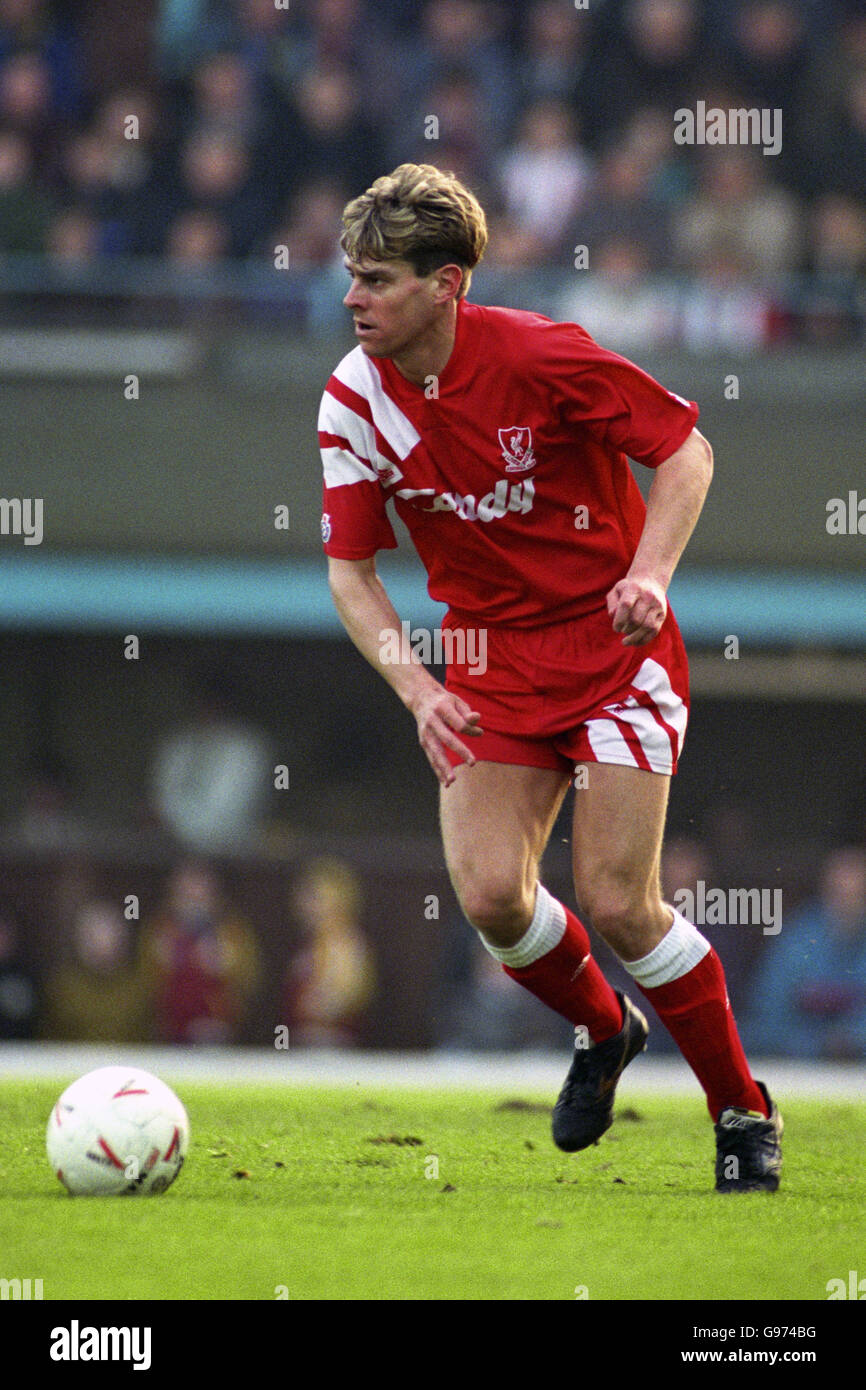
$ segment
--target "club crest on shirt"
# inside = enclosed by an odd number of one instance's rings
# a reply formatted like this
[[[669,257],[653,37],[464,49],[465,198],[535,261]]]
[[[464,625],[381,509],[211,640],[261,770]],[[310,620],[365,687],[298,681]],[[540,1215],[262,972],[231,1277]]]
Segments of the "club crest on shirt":
[[[536,461],[533,453],[531,431],[528,426],[512,426],[499,429],[498,436],[503,456],[506,460],[506,472],[520,472],[527,471],[535,466]]]

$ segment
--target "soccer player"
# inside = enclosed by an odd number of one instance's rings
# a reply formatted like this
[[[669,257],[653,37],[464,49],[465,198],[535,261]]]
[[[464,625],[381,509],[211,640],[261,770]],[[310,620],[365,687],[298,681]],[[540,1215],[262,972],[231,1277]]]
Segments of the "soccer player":
[[[575,1025],[575,1055],[553,1113],[553,1138],[560,1148],[574,1152],[595,1143],[612,1123],[615,1086],[626,1065],[646,1046],[647,1022],[628,997],[613,990],[594,960],[586,926],[538,881],[538,865],[566,791],[574,779],[573,864],[576,898],[588,922],[614,950],[671,1033],[702,1085],[715,1126],[717,1191],[776,1190],[779,1181],[782,1120],[764,1085],[750,1074],[728,1001],[722,963],[701,933],[660,897],[659,864],[670,777],[675,773],[688,716],[686,652],[665,592],[700,512],[712,473],[712,450],[695,426],[698,410],[576,326],[522,311],[473,305],[465,297],[487,239],[484,211],[470,190],[435,166],[403,164],[346,205],[341,242],[351,283],[345,300],[359,341],[327,382],[318,419],[324,474],[323,538],[333,599],[350,638],[416,718],[421,745],[440,783],[441,826],[448,869],[463,912],[507,974]],[[452,656],[443,687],[417,659],[375,569],[375,554],[397,544],[386,509],[392,500],[427,570],[431,597],[445,603]],[[655,471],[646,507],[630,471],[627,456]]]

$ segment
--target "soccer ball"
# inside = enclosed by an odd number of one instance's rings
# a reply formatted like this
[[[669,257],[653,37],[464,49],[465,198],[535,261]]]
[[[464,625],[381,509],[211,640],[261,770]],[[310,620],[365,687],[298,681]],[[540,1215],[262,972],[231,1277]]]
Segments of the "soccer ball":
[[[183,1105],[171,1089],[152,1074],[132,1067],[108,1066],[93,1070],[70,1085],[61,1095],[49,1117],[46,1140],[47,1152],[53,1171],[71,1194],[84,1196],[161,1193],[171,1185],[182,1167],[189,1141],[189,1121]]]

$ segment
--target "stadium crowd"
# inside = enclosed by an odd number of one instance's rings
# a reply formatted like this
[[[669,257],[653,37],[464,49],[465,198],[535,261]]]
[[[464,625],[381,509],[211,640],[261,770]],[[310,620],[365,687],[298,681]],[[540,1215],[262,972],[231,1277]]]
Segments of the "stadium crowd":
[[[413,913],[433,882],[429,868],[416,880],[408,869],[395,901],[389,878],[365,842],[363,869],[336,855],[260,857],[242,837],[255,830],[243,782],[235,805],[216,830],[235,829],[237,854],[216,833],[208,849],[196,821],[184,821],[175,805],[154,806],[163,852],[125,859],[120,850],[108,863],[91,849],[84,815],[43,792],[29,795],[18,829],[18,851],[7,834],[6,884],[0,905],[0,1042],[40,1037],[66,1041],[284,1045],[294,1048],[388,1045],[392,1011],[406,1012],[406,1046],[481,1051],[568,1046],[569,1025],[528,993],[516,989],[482,948],[453,903],[413,938]],[[666,898],[697,924],[724,959],[731,999],[754,1052],[849,1062],[866,1060],[866,817],[853,806],[849,834],[823,846],[797,847],[786,864],[768,845],[753,805],[733,799],[714,804],[699,834],[668,839],[660,870]],[[626,989],[629,978],[614,954],[598,940],[595,951],[616,988]],[[394,999],[396,978],[431,982],[430,997]],[[656,1021],[653,1052],[672,1051],[671,1039]]]
[[[572,274],[561,316],[588,316],[590,331],[635,334],[641,342],[669,342],[674,318],[687,341],[718,313],[714,290],[745,287],[727,303],[737,341],[789,337],[792,316],[812,340],[850,338],[862,309],[862,278],[866,272],[866,11],[857,0],[738,0],[722,7],[705,0],[531,0],[159,0],[118,7],[110,1],[0,0],[0,254],[44,254],[60,263],[98,263],[117,257],[164,257],[173,265],[198,268],[245,262],[274,265],[275,247],[285,246],[293,269],[330,269],[342,204],[379,174],[407,159],[451,168],[479,192],[491,216],[487,267],[523,272],[550,266]],[[708,108],[782,111],[781,149],[766,155],[759,145],[676,144],[674,112],[701,102]],[[710,296],[683,307],[669,286],[645,288],[647,274],[696,281]],[[799,301],[769,292],[782,276],[810,276]],[[593,292],[573,270],[577,246],[587,246]]]
[[[15,907],[0,909],[0,1042],[42,1037],[58,1041],[111,1043],[152,1042],[217,1046],[267,1040],[277,1047],[351,1047],[359,1042],[378,980],[373,955],[360,921],[363,896],[360,879],[346,862],[325,856],[310,859],[293,875],[269,960],[260,928],[239,906],[222,872],[204,858],[180,857],[164,876],[153,907],[145,908],[139,924],[135,899],[119,900],[99,864],[77,853],[59,860],[47,874],[38,940],[24,928]]]

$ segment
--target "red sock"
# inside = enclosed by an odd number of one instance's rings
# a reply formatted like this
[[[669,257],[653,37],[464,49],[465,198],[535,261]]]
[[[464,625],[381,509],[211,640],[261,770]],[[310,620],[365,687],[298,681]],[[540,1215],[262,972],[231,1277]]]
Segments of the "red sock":
[[[639,988],[652,1005],[672,1036],[706,1092],[708,1105],[713,1121],[717,1120],[722,1110],[729,1107],[743,1108],[767,1114],[766,1101],[751,1075],[728,999],[722,962],[712,948],[695,967],[679,978],[649,989]]]
[[[568,908],[564,908],[566,919],[566,931],[557,945],[530,965],[517,968],[502,965],[505,973],[526,988],[548,1006],[577,1026],[585,1026],[593,1043],[601,1042],[621,1031],[623,1024],[621,1007],[615,993],[592,957],[590,940],[581,922]]]

